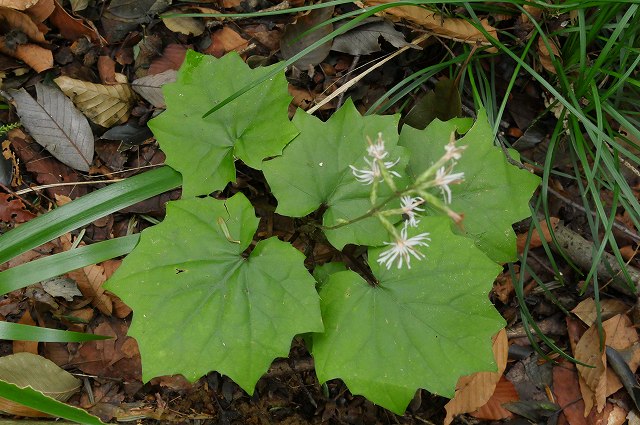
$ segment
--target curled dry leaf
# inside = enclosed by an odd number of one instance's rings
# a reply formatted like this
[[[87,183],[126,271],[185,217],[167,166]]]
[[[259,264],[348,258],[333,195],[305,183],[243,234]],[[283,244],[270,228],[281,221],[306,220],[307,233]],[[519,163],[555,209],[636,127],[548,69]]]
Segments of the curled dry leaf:
[[[140,78],[132,82],[132,89],[156,108],[166,108],[164,97],[162,91],[162,86],[176,81],[177,71],[171,69],[160,73]]]
[[[96,30],[91,28],[84,23],[82,19],[74,18],[55,0],[55,7],[53,12],[49,18],[49,22],[58,29],[63,37],[68,40],[74,41],[83,36],[89,37],[93,42],[100,42],[100,44],[106,44],[106,40],[99,35]]]
[[[592,298],[587,298],[578,304],[571,312],[573,313],[588,326],[592,326],[596,321],[597,316],[596,303]],[[600,301],[601,316],[603,320],[607,320],[617,315],[627,312],[630,307],[623,302],[617,299],[605,299]]]
[[[44,34],[39,29],[35,22],[27,15],[23,13],[13,9],[0,7],[0,26],[5,32],[5,33],[11,30],[18,30],[27,36],[31,41],[38,42],[45,42]]]
[[[71,101],[58,89],[38,83],[35,85],[38,101],[34,100],[24,89],[11,91],[21,122],[38,144],[42,146],[61,162],[73,168],[83,171],[88,171],[92,162],[94,147],[93,133],[85,117],[76,109]]]
[[[508,355],[508,341],[505,329],[503,329],[494,337],[493,348],[494,355],[498,370],[495,372],[478,372],[468,376],[461,377],[458,381],[454,397],[444,406],[447,413],[444,423],[446,425],[450,424],[455,416],[462,413],[472,412],[484,405],[489,401],[505,369]]]
[[[237,51],[239,52],[247,48],[248,42],[234,30],[226,26],[221,29],[214,32],[211,36],[211,45],[203,52],[209,54],[210,54],[218,58],[231,51]]]
[[[309,13],[297,19],[295,23],[287,25],[280,41],[280,47],[283,58],[288,59],[294,56],[333,31],[333,24],[324,25],[309,33],[308,30],[330,19],[335,8],[332,6],[313,10]],[[332,46],[332,41],[330,40],[297,60],[294,65],[302,70],[320,63],[328,56]]]
[[[382,14],[388,16],[394,20],[404,19],[423,27],[442,37],[448,38],[456,41],[468,43],[479,43],[483,45],[492,45],[485,36],[470,23],[463,19],[455,18],[447,18],[441,15],[423,8],[415,6],[400,6],[386,9]],[[496,39],[498,38],[496,29],[488,24],[487,20],[482,20],[480,23],[489,34]],[[368,0],[364,2],[364,6],[373,6],[390,3],[390,0]]]
[[[478,409],[470,414],[476,418],[488,420],[500,420],[509,418],[513,416],[513,414],[502,406],[501,404],[518,401],[520,398],[514,384],[502,376],[497,384],[493,394],[487,403]]]
[[[25,13],[31,17],[34,21],[40,23],[47,19],[53,12],[55,8],[54,0],[39,0],[36,4],[32,6],[25,10]]]
[[[542,235],[536,230],[533,231],[531,239],[529,243],[529,249],[534,249],[542,246],[542,242],[543,238],[549,244],[552,240],[548,226],[546,220],[541,220],[539,224]],[[524,250],[528,235],[527,233],[524,233],[517,236],[517,248],[519,253],[522,253]],[[550,217],[550,222],[554,231],[557,226],[560,220],[555,217]]]
[[[127,84],[105,85],[96,84],[79,80],[64,76],[53,79],[61,89],[88,118],[95,123],[104,127],[110,127],[118,123],[123,123],[128,119],[134,99],[134,94]]]
[[[22,61],[38,73],[53,67],[53,55],[51,51],[35,44],[22,44],[15,47],[15,50],[7,49],[6,43],[4,37],[0,37],[0,51]]]

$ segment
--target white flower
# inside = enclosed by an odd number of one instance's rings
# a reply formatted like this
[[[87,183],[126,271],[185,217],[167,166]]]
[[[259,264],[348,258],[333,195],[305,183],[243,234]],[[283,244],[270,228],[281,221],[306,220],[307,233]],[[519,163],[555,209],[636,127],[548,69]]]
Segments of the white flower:
[[[373,183],[376,178],[380,178],[382,174],[381,173],[380,168],[376,159],[370,160],[365,157],[364,159],[367,164],[370,168],[358,169],[350,164],[349,166],[357,181],[364,184],[368,185]],[[394,166],[399,162],[399,158],[395,161],[389,161],[383,162],[384,168],[389,169]],[[401,177],[399,173],[390,170],[391,174],[397,177]]]
[[[426,201],[420,197],[402,196],[400,200],[401,200],[401,208],[403,213],[408,217],[408,221],[409,225],[416,228],[419,221],[416,217],[417,217],[416,211],[421,212],[426,211],[422,208],[417,207]]]
[[[436,177],[434,181],[435,185],[440,187],[444,198],[445,203],[450,204],[452,196],[451,191],[449,187],[450,184],[456,184],[462,182],[464,178],[464,172],[456,173],[451,173],[453,167],[449,167],[447,170],[443,165],[436,173]]]
[[[407,237],[407,221],[400,233],[400,238],[392,243],[385,242],[385,245],[391,245],[391,248],[381,253],[376,261],[380,264],[384,264],[389,270],[396,259],[398,263],[397,267],[401,268],[404,262],[407,266],[410,270],[410,262],[411,256],[415,257],[418,260],[425,258],[425,255],[416,249],[417,246],[429,246],[426,241],[432,241],[429,237],[429,233],[422,233],[410,238]]]
[[[368,155],[376,159],[382,160],[389,155],[384,146],[384,141],[382,138],[382,133],[378,133],[378,139],[375,144],[371,143],[369,138],[369,145],[367,149]]]
[[[455,141],[451,140],[446,146],[445,144],[445,150],[446,152],[444,156],[446,160],[453,159],[458,161],[461,157],[462,153],[466,148],[467,146],[456,147],[455,145]]]

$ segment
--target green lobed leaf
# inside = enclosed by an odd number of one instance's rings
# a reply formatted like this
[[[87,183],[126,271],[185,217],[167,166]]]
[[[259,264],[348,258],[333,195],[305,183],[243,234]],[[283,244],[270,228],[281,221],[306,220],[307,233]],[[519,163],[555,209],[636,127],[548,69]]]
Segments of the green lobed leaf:
[[[465,180],[461,184],[451,185],[452,197],[451,209],[464,215],[464,234],[474,240],[477,246],[496,262],[502,263],[517,260],[516,236],[511,226],[515,222],[531,215],[528,202],[541,181],[537,176],[508,163],[502,151],[493,145],[493,134],[486,117],[486,113],[481,109],[474,125],[455,145],[467,147],[453,172],[465,172]],[[424,130],[417,130],[404,125],[400,137],[399,144],[410,149],[409,174],[414,177],[418,176],[445,153],[444,146],[449,142],[451,133],[459,129],[460,123],[465,131],[466,127],[464,120],[452,120],[443,122],[436,119]],[[517,159],[518,155],[516,151],[510,150],[511,156]]]
[[[287,357],[293,336],[305,332],[321,332],[323,328],[315,282],[304,266],[304,256],[291,245],[272,238],[258,242],[248,258],[244,253],[251,243],[258,224],[253,208],[244,195],[238,194],[224,202],[210,198],[174,201],[167,204],[167,215],[162,223],[142,232],[140,242],[105,286],[123,299],[135,312],[129,334],[137,339],[142,357],[144,382],[158,375],[182,374],[192,382],[213,369],[226,374],[249,393],[275,357]]]
[[[282,215],[297,217],[305,216],[322,206],[326,207],[322,222],[326,227],[338,224],[340,220],[353,219],[367,212],[371,206],[369,198],[371,187],[358,182],[348,166],[352,165],[361,169],[366,167],[365,161],[368,136],[374,142],[381,131],[391,161],[402,159],[393,169],[402,173],[406,164],[405,150],[396,146],[398,138],[397,132],[398,116],[376,116],[362,117],[349,99],[326,123],[308,114],[298,113],[292,121],[300,131],[300,135],[288,145],[281,156],[263,163],[264,174],[278,202],[277,212]],[[325,230],[327,240],[339,250],[349,243],[364,245],[380,245],[389,238],[387,233],[374,216],[333,230]],[[390,193],[385,184],[380,184],[380,199]]]
[[[296,136],[298,131],[288,119],[288,108],[291,98],[287,92],[287,83],[283,72],[264,81],[248,94],[239,98],[203,119],[203,114],[213,105],[223,100],[252,81],[271,72],[276,65],[251,70],[234,51],[219,59],[211,56],[189,51],[174,83],[165,85],[163,91],[168,110],[151,121],[149,125],[166,155],[166,162],[183,175],[183,197],[187,198],[223,189],[228,182],[235,181],[235,170],[234,161],[236,157],[251,167],[260,169],[263,158],[280,154],[284,146]]]
[[[420,248],[427,257],[420,261],[413,259],[410,269],[392,267],[389,271],[375,261],[387,247],[369,249],[369,264],[379,283],[374,288],[352,271],[340,272],[333,275],[322,285],[320,293],[322,314],[325,324],[325,333],[313,335],[313,353],[317,375],[321,382],[336,378],[342,379],[353,394],[361,394],[373,402],[399,414],[403,413],[418,388],[449,397],[453,396],[458,377],[478,371],[495,370],[491,337],[506,324],[487,298],[493,281],[501,269],[466,238],[452,234],[449,220],[444,217],[423,217],[417,229],[409,229],[409,236],[424,232],[430,232],[431,241],[429,248]]]

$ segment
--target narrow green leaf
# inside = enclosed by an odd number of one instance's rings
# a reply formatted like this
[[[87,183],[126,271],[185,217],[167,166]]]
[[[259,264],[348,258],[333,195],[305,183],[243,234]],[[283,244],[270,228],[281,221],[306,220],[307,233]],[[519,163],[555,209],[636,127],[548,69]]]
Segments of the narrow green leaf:
[[[158,375],[182,374],[192,382],[213,369],[227,375],[251,394],[256,383],[275,357],[287,357],[293,336],[299,333],[322,331],[318,294],[315,290],[315,282],[304,266],[304,256],[291,245],[272,238],[258,242],[249,256],[244,253],[251,243],[259,221],[246,197],[240,193],[225,201],[210,198],[182,200],[168,203],[166,218],[161,224],[143,231],[140,242],[105,286],[123,299],[135,312],[129,333],[138,340],[143,366],[143,378],[145,382]]]
[[[90,425],[101,425],[104,423],[100,419],[79,408],[71,406],[46,396],[30,387],[20,388],[13,384],[2,381],[0,381],[0,396],[4,398],[51,415],[53,416],[71,420],[78,423]]]
[[[264,163],[263,172],[278,202],[277,213],[300,218],[323,206],[327,207],[322,221],[325,226],[333,226],[344,220],[351,220],[364,214],[372,207],[369,198],[371,187],[358,182],[349,166],[367,168],[364,159],[367,155],[367,136],[374,142],[381,132],[391,161],[402,159],[393,169],[402,173],[407,162],[406,150],[396,147],[398,116],[376,116],[362,117],[350,100],[325,123],[307,114],[295,114],[294,123],[300,130],[300,135],[285,148],[282,156]],[[348,243],[364,245],[380,245],[388,239],[387,233],[374,216],[337,229],[324,231],[328,239],[338,250]],[[390,193],[386,185],[381,185],[380,194],[381,200]]]
[[[101,340],[111,338],[105,336],[90,334],[54,329],[43,328],[35,326],[26,325],[10,322],[6,322],[0,321],[0,339],[11,340],[29,341],[50,342],[79,342],[95,340]]]
[[[72,202],[34,219],[8,232],[0,237],[0,265],[18,255],[55,238],[67,232],[92,222],[99,218],[181,185],[180,175],[169,167],[162,167],[127,179],[86,195]]]
[[[373,402],[399,414],[403,413],[418,388],[449,397],[453,396],[458,377],[475,372],[495,370],[491,337],[506,324],[487,298],[494,279],[502,269],[487,257],[469,239],[452,234],[449,219],[442,217],[423,217],[417,229],[411,229],[409,236],[424,232],[430,232],[430,247],[422,249],[426,259],[412,260],[410,269],[392,267],[389,271],[375,261],[386,248],[369,249],[369,264],[378,281],[374,288],[353,271],[340,272],[333,275],[322,285],[320,293],[322,314],[326,332],[313,335],[313,354],[318,377],[321,382],[336,378],[343,379],[352,393],[363,395]]]
[[[73,270],[129,253],[135,246],[139,239],[139,233],[129,236],[108,240],[57,254],[44,257],[9,269],[0,273],[0,294],[4,294],[23,287],[64,274]]]
[[[168,110],[148,123],[167,156],[166,162],[183,175],[183,197],[187,198],[224,189],[227,183],[235,180],[234,158],[239,158],[252,168],[260,169],[264,158],[281,154],[284,146],[297,135],[298,131],[288,119],[288,108],[291,98],[288,94],[284,73],[280,73],[257,86],[251,93],[237,99],[230,105],[205,118],[201,117],[212,104],[218,103],[251,81],[267,74],[276,66],[250,69],[234,51],[219,59],[212,56],[189,51],[174,83],[162,87]]]
[[[463,171],[466,179],[460,184],[450,186],[453,195],[450,207],[455,211],[464,215],[464,233],[475,241],[477,246],[495,261],[501,263],[516,260],[516,236],[511,226],[515,222],[530,216],[528,202],[541,181],[538,177],[509,163],[501,150],[493,145],[493,134],[486,118],[484,111],[480,111],[475,124],[455,145],[467,147],[455,168],[455,172]],[[409,162],[409,174],[415,177],[420,174],[445,153],[444,147],[449,141],[451,133],[457,130],[460,120],[453,120],[446,122],[435,120],[423,131],[404,126],[398,143],[411,151],[411,158]],[[516,150],[509,150],[512,158],[519,159]]]

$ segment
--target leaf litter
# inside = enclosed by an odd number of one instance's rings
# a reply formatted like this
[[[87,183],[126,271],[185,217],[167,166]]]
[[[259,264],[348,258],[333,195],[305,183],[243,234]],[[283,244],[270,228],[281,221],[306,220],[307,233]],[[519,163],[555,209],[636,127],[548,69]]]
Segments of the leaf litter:
[[[114,102],[114,110],[106,108],[96,115],[89,105],[76,98],[77,107],[108,129],[121,123],[143,129],[155,111],[165,106],[161,87],[170,81],[181,63],[189,46],[219,57],[234,49],[248,62],[272,61],[288,25],[304,21],[304,15],[283,19],[274,17],[268,24],[192,17],[188,26],[173,32],[160,23],[143,28],[171,2],[115,0],[108,5],[101,24],[73,12],[95,12],[95,2],[72,1],[72,9],[50,0],[0,0],[3,31],[15,30],[16,38],[0,47],[6,55],[22,60],[33,72],[16,61],[2,69],[18,97],[18,111],[27,132],[34,136],[42,131],[23,108],[46,109],[40,96],[32,97],[34,81],[36,96],[47,90],[35,74],[49,69],[72,80],[71,87],[86,86],[98,99]],[[360,397],[349,394],[340,382],[328,381],[324,394],[311,373],[293,368],[285,380],[269,377],[258,382],[256,397],[252,400],[225,377],[213,373],[192,386],[174,378],[161,378],[157,398],[151,402],[134,394],[141,388],[144,395],[156,390],[142,386],[139,354],[134,340],[127,337],[128,323],[117,318],[129,316],[130,310],[122,303],[112,299],[112,318],[89,303],[98,297],[97,285],[89,288],[89,296],[56,296],[44,303],[27,291],[33,310],[17,302],[13,295],[0,306],[3,315],[33,311],[38,326],[56,327],[62,323],[70,329],[116,336],[113,342],[86,343],[81,346],[44,344],[42,352],[62,365],[96,375],[89,380],[94,398],[92,403],[86,390],[72,399],[108,419],[129,417],[135,412],[146,418],[175,421],[199,417],[195,410],[203,413],[201,418],[267,415],[273,421],[297,420],[316,424],[320,419],[348,422],[378,423],[389,414]],[[507,366],[505,374],[492,375],[492,382],[499,378],[487,404],[471,414],[486,420],[499,420],[511,414],[500,405],[518,398],[528,402],[552,393],[566,420],[572,425],[606,420],[613,423],[627,412],[617,404],[624,405],[625,391],[607,363],[594,327],[595,303],[588,295],[574,312],[585,321],[587,331],[569,320],[566,325],[574,354],[601,364],[596,373],[574,370],[569,362],[552,365],[553,383],[542,377],[544,360],[532,355]],[[307,108],[343,83],[354,64],[353,56],[386,53],[404,42],[408,26],[429,31],[433,37],[463,42],[486,44],[486,38],[468,23],[421,9],[404,7],[388,9],[384,15],[391,19],[366,23],[341,36],[333,44],[334,50],[318,60],[314,72],[292,76],[288,84],[297,104]],[[79,164],[62,165],[58,145],[43,141],[49,152],[36,145],[29,136],[16,130],[8,136],[8,151],[15,155],[13,165],[27,182],[11,181],[11,189],[25,189],[28,185],[84,182],[88,177],[80,173],[113,173],[159,160],[152,139],[115,135],[132,143],[110,142],[113,146],[94,157],[93,132],[87,123],[82,137],[56,137],[85,149]],[[619,299],[601,299],[607,344],[619,351],[632,371],[637,368],[638,343],[632,314]],[[259,234],[290,238],[297,234],[296,226],[282,220],[261,203],[269,194],[260,179],[239,163],[237,185],[251,194],[250,200],[262,206]],[[14,226],[44,211],[22,195],[3,193],[0,206],[2,226]],[[352,99],[366,109],[375,99],[374,92],[394,80],[397,69],[386,67],[370,81],[349,91]],[[103,232],[87,231],[102,238],[126,233],[129,226],[139,230],[147,225],[127,211],[111,218]],[[52,115],[42,122],[65,123],[73,112],[84,116],[58,90]],[[37,200],[52,206],[56,195],[79,196],[93,189],[75,185],[43,189]],[[521,273],[528,296],[539,302],[535,316],[543,319],[549,306],[526,271]],[[553,73],[550,58],[558,55],[562,40],[551,39],[551,53],[538,38],[536,45],[543,70]],[[514,372],[521,367],[540,379],[523,384],[543,388],[535,394],[523,391]],[[95,274],[100,281],[119,265],[117,261],[79,272],[86,277]],[[426,396],[412,400],[409,413],[427,418]],[[137,209],[162,218],[164,198]],[[502,313],[508,318],[514,293],[506,290],[499,298]],[[109,78],[96,79],[99,57],[110,59]],[[541,241],[553,241],[543,222],[543,235],[530,243],[527,249],[541,251]],[[221,8],[251,11],[254,6],[230,0],[223,1]],[[302,346],[294,341],[292,351],[293,358],[310,359]],[[95,93],[114,83],[124,91],[107,93],[105,99]],[[312,248],[319,255],[335,255],[335,249],[320,245]],[[37,78],[24,86],[27,79],[11,72],[19,68]],[[498,16],[494,26],[481,22],[488,33],[497,38]],[[29,254],[31,258],[59,249],[51,246]],[[171,416],[163,408],[170,405],[185,413]],[[394,416],[394,421],[413,424],[411,416]],[[168,396],[167,388],[180,389],[178,398]],[[337,103],[322,108],[325,120]],[[486,396],[490,391],[484,383],[475,389]],[[523,250],[527,234],[516,231]],[[542,9],[524,7],[540,19]],[[115,73],[123,74],[131,84],[115,80]],[[441,97],[433,80],[426,85],[436,89],[435,104]],[[432,118],[418,109],[418,119],[428,121]],[[306,250],[303,234],[294,245]],[[542,105],[540,98],[529,96],[530,103]],[[511,345],[522,344],[527,349],[526,341],[514,339]],[[519,111],[509,102],[506,113]],[[194,36],[202,27],[213,31]],[[110,377],[123,380],[123,385],[114,384]],[[546,271],[534,265],[538,274],[545,275]],[[206,76],[201,76],[200,87],[206,85]],[[577,296],[571,293],[568,297],[577,304]],[[595,407],[585,410],[585,401]],[[522,115],[518,115],[518,127],[522,125]],[[444,419],[442,411],[435,423]],[[522,16],[522,29],[528,24]],[[430,50],[429,42],[421,46]]]

